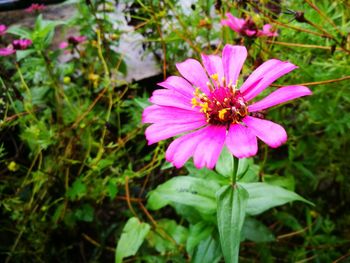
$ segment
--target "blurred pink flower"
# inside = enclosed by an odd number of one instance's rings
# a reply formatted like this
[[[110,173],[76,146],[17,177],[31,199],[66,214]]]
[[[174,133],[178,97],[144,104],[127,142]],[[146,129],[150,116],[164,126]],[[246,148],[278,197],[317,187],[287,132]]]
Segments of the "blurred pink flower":
[[[278,36],[277,32],[272,30],[272,28],[270,24],[266,24],[263,26],[263,30],[259,30],[256,25],[252,20],[251,18],[243,19],[238,18],[229,13],[226,14],[227,18],[228,19],[225,19],[221,20],[221,24],[225,26],[229,26],[231,29],[240,34],[243,36],[256,37],[261,37],[265,36],[269,37]]]
[[[0,56],[8,56],[13,54],[16,53],[16,50],[13,49],[13,47],[10,47],[6,48],[1,48],[0,51]]]
[[[29,13],[38,12],[43,11],[41,10],[45,9],[45,5],[44,4],[40,4],[34,3],[26,9],[24,10]]]
[[[181,135],[170,144],[166,152],[166,159],[179,169],[191,156],[197,168],[207,167],[213,169],[225,144],[233,155],[239,158],[254,156],[258,151],[257,137],[274,149],[287,141],[287,134],[283,127],[273,122],[258,117],[260,111],[287,101],[311,94],[310,90],[304,86],[286,86],[278,89],[260,101],[253,103],[251,101],[277,79],[298,67],[289,62],[271,59],[256,68],[238,90],[237,84],[239,75],[247,55],[247,49],[243,46],[226,45],[223,50],[222,57],[215,55],[202,55],[203,66],[196,59],[189,59],[175,65],[182,76],[171,76],[164,81],[157,84],[166,89],[159,89],[154,91],[150,100],[154,105],[147,107],[143,113],[143,122],[152,124],[144,131],[149,145],[174,136]]]
[[[75,45],[79,44],[85,41],[86,41],[87,37],[85,36],[70,36],[68,39],[68,43]]]
[[[59,45],[59,48],[63,49],[67,48],[70,44],[73,46],[75,46],[87,40],[87,37],[85,36],[70,36],[68,39],[68,41],[61,42]]]
[[[19,40],[14,40],[12,43],[12,45],[15,50],[23,50],[27,49],[31,44],[32,46],[32,41],[29,39],[17,39]]]
[[[28,48],[28,47],[32,45],[32,41],[28,39],[17,39],[19,40],[14,40],[10,46],[9,47],[0,49],[0,56],[8,56],[13,54],[16,53],[17,50],[24,50]]]
[[[4,24],[0,24],[0,36],[5,34],[7,29],[7,28]]]
[[[62,49],[64,49],[68,47],[69,46],[68,42],[62,42],[59,44],[59,48]]]

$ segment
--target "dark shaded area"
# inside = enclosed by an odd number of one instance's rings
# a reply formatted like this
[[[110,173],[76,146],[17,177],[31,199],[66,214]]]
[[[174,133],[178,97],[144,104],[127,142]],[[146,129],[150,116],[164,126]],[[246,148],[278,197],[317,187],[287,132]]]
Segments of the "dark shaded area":
[[[0,0],[0,12],[2,12],[14,10],[18,10],[27,8],[32,4],[38,4],[51,5],[61,3],[65,1],[66,0]]]

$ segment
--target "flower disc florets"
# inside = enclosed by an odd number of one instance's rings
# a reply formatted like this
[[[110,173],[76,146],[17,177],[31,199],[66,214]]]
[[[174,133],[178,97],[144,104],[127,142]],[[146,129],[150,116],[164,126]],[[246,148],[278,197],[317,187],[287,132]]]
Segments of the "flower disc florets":
[[[246,32],[251,32],[250,35],[251,33],[254,37],[258,32],[258,28],[257,26],[251,18],[247,18],[249,19],[246,19],[244,25],[243,23],[241,30],[240,28],[240,32],[242,35],[246,35]]]
[[[238,123],[248,114],[247,105],[241,93],[233,88],[224,87],[220,87],[213,90],[209,96],[207,96],[199,91],[199,89],[196,89],[194,98],[192,100],[192,105],[195,107],[201,107],[200,111],[204,113],[209,124],[222,125],[228,125]]]

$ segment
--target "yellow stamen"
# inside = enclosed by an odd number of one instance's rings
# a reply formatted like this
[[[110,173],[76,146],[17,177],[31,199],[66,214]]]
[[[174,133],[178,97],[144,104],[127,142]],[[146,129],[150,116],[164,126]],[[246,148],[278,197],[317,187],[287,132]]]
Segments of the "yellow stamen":
[[[219,77],[217,73],[213,74],[212,73],[211,77],[214,81],[218,81]]]
[[[197,96],[200,92],[199,88],[197,87],[196,87],[193,93],[193,95]]]
[[[220,120],[223,120],[225,117],[226,112],[228,111],[225,107],[223,110],[222,108],[219,112],[218,116]]]
[[[206,113],[209,108],[209,106],[207,102],[200,104],[201,108],[202,107],[200,111],[201,112]]]
[[[195,106],[199,106],[199,104],[196,98],[197,97],[193,97],[191,100],[192,108],[197,107]]]

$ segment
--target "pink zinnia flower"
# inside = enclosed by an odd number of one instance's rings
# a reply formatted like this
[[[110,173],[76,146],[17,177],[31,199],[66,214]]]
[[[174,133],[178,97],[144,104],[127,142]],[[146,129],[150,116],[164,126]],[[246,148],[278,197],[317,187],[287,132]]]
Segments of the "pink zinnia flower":
[[[243,46],[226,45],[223,50],[222,57],[214,55],[202,55],[202,60],[204,67],[196,59],[189,59],[175,66],[183,77],[171,76],[164,81],[158,84],[166,89],[159,89],[154,91],[150,100],[154,105],[147,107],[143,113],[143,122],[152,124],[145,132],[149,145],[174,136],[181,135],[172,142],[166,152],[166,159],[179,169],[189,158],[193,156],[194,163],[197,168],[207,167],[212,169],[215,165],[225,144],[233,155],[239,158],[254,156],[258,151],[257,137],[274,149],[287,141],[287,134],[283,127],[273,122],[258,118],[259,112],[273,106],[293,99],[311,94],[310,90],[303,86],[286,86],[278,89],[265,98],[252,104],[251,101],[277,79],[298,67],[289,62],[272,59],[267,61],[258,67],[238,89],[237,85],[239,75],[247,55],[247,49]]]
[[[8,56],[13,54],[16,53],[16,50],[13,49],[13,47],[8,47],[10,48],[1,48],[0,51],[0,56]]]
[[[75,46],[87,40],[87,37],[85,36],[70,36],[68,39],[68,41],[62,42],[59,44],[59,48],[63,49],[67,48],[70,44],[73,46]]]
[[[0,24],[0,36],[5,34],[7,29],[7,28],[4,24]]]
[[[19,40],[14,40],[12,43],[12,45],[15,50],[23,50],[27,49],[31,44],[32,46],[32,41],[29,39],[17,39]]]
[[[44,8],[45,10],[45,6],[44,4],[40,4],[34,3],[26,9],[24,10],[29,13],[35,12],[39,12],[43,10]]]
[[[231,29],[240,34],[243,36],[247,36],[252,37],[254,36],[259,37],[268,36],[266,37],[278,36],[277,32],[276,32],[272,30],[272,26],[270,24],[266,24],[263,26],[263,30],[259,30],[256,25],[252,20],[251,18],[243,19],[238,18],[229,13],[226,14],[226,15],[228,19],[225,19],[221,20],[221,24],[225,26],[229,26]]]
[[[32,46],[32,41],[28,39],[17,39],[19,40],[14,40],[10,46],[9,47],[0,49],[0,56],[8,56],[13,54],[16,53],[17,50],[23,50],[27,49],[31,44]]]

